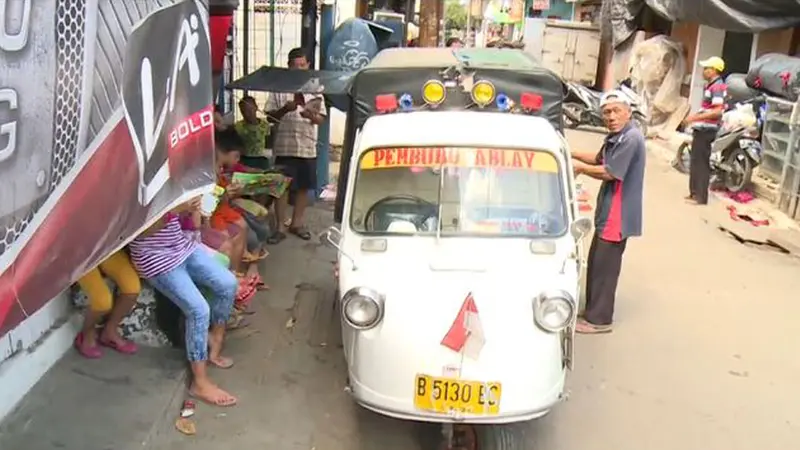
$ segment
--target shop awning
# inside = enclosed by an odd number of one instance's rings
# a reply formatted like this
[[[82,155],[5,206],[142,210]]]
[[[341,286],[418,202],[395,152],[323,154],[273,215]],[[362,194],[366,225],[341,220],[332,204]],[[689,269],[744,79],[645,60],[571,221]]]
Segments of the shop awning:
[[[757,33],[766,30],[800,26],[800,0],[611,0],[603,5],[604,20],[610,22],[615,46],[627,40],[638,27],[644,8],[649,8],[658,15],[674,22],[693,22],[728,31]]]

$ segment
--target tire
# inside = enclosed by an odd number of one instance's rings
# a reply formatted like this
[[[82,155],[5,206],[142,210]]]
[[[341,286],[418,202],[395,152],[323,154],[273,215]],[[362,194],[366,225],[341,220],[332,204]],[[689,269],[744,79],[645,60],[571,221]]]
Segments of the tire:
[[[526,437],[526,428],[521,424],[505,424],[501,425],[487,425],[475,426],[478,443],[478,450],[527,450],[528,448]]]
[[[636,113],[632,115],[632,120],[634,123],[640,130],[645,137],[647,137],[648,128],[647,119],[641,114]]]
[[[672,164],[675,169],[684,174],[688,174],[690,171],[691,143],[684,142],[679,146]]]
[[[750,185],[753,169],[753,162],[744,150],[740,148],[735,148],[727,157],[725,161],[726,165],[733,169],[730,171],[726,171],[723,176],[724,180],[724,185],[727,190],[733,193],[740,192]]]
[[[564,123],[566,127],[572,129],[576,129],[581,123],[581,118],[584,114],[585,108],[579,104],[575,103],[566,103],[563,105],[564,115]]]

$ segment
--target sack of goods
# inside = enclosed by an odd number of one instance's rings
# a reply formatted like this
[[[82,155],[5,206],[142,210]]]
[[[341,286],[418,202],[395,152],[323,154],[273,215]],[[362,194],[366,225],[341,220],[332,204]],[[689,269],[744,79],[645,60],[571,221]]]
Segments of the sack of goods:
[[[776,96],[784,98],[792,101],[796,101],[800,92],[800,58],[793,57],[776,53],[769,53],[760,57],[751,65],[746,78],[747,85],[755,89],[762,90]]]
[[[746,80],[747,74],[734,73],[729,75],[726,79],[728,97],[727,101],[729,105],[734,105],[734,104],[750,100],[756,97],[760,94],[760,91],[747,85]]]

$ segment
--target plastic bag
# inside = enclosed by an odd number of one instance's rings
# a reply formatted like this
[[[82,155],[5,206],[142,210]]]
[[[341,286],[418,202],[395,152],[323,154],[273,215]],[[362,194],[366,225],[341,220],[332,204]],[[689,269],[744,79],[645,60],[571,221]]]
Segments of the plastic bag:
[[[686,69],[682,45],[663,35],[659,35],[646,40],[636,45],[629,63],[629,70],[634,90],[643,98],[652,123],[657,124],[664,120],[682,104],[680,92],[681,86]]]
[[[753,88],[765,91],[769,93],[792,101],[796,101],[800,92],[800,58],[793,57],[776,53],[769,53],[758,58],[751,66],[746,78],[747,85]]]
[[[723,114],[721,125],[722,130],[727,131],[740,128],[749,128],[755,126],[757,118],[751,104],[738,104],[735,108]]]
[[[742,74],[736,73],[734,74],[730,74],[726,79],[728,97],[726,101],[730,104],[733,104],[751,99],[759,95],[759,91],[747,85],[746,78],[748,74]]]

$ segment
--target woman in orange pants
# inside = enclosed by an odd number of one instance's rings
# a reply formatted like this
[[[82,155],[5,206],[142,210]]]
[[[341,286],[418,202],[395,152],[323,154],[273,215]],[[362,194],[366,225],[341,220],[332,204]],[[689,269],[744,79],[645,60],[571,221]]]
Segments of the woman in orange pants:
[[[95,359],[102,356],[101,345],[124,354],[135,354],[138,349],[134,343],[123,339],[119,332],[118,328],[122,320],[131,312],[137,301],[141,287],[139,276],[131,263],[127,254],[124,250],[120,250],[82,277],[78,282],[88,299],[88,305],[85,313],[83,328],[75,340],[75,346],[78,352],[86,358]],[[119,293],[115,301],[104,279],[104,275],[114,281],[117,286]],[[98,335],[96,328],[101,319],[108,314],[107,320],[102,332]]]

